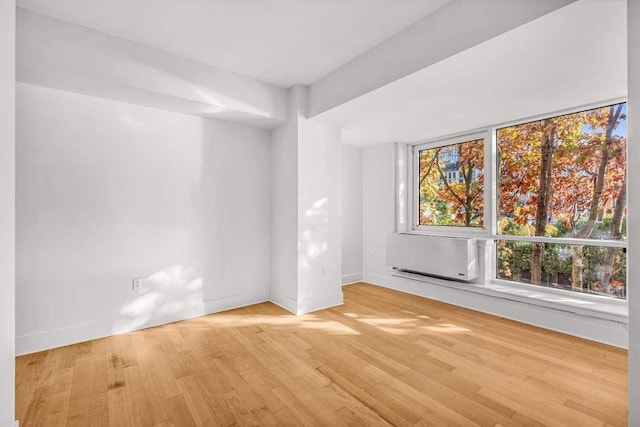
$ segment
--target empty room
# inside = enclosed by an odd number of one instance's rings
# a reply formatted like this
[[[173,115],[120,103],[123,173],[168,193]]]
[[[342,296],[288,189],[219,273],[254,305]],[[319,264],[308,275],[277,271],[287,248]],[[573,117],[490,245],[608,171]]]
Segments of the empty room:
[[[640,135],[640,0],[0,0],[0,426],[423,426],[640,426],[640,298],[633,283],[640,275],[635,239],[640,239]]]

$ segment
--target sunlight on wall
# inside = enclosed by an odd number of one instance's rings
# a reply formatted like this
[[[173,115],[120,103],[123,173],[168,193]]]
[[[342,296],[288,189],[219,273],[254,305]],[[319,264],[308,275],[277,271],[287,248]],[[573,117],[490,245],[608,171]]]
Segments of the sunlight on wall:
[[[185,99],[206,104],[211,107],[201,113],[214,114],[232,111],[240,112],[265,118],[271,118],[272,114],[265,110],[198,84],[194,84],[192,76],[180,75],[185,73],[176,67],[170,72],[160,69],[155,65],[143,62],[140,58],[117,62],[111,69],[117,82],[123,85],[136,87],[140,89],[167,95],[181,99]]]
[[[148,133],[152,132],[152,128],[138,119],[133,118],[130,114],[120,114],[120,119],[123,123],[129,127],[144,133]]]
[[[200,100],[212,106],[211,110],[207,109],[205,113],[216,113],[231,110],[237,110],[266,118],[272,117],[272,114],[264,110],[221,94],[213,91],[211,89],[193,88],[194,91]]]
[[[328,205],[329,199],[326,197],[318,200],[312,204],[310,208],[305,211],[306,223],[305,221],[306,230],[300,233],[300,241],[298,245],[299,260],[298,267],[299,273],[310,273],[313,269],[313,260],[321,257],[327,252],[328,246],[326,239],[328,231],[329,215]]]
[[[174,265],[144,278],[141,285],[141,293],[123,305],[113,329],[114,334],[135,330],[151,325],[197,315],[204,314],[204,307],[202,295],[202,272],[194,267],[179,265]]]

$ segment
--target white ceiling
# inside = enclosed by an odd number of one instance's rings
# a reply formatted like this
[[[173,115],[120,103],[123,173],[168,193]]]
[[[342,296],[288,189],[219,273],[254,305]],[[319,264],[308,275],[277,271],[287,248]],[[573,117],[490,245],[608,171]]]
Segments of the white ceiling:
[[[453,134],[620,97],[626,96],[627,90],[626,1],[584,0],[572,4],[492,39],[319,115],[315,119],[343,127],[344,143],[363,146],[387,142],[414,142]]]
[[[18,6],[65,21],[81,25],[170,53],[288,88],[298,83],[308,85],[442,6],[449,0],[107,0],[18,0]]]

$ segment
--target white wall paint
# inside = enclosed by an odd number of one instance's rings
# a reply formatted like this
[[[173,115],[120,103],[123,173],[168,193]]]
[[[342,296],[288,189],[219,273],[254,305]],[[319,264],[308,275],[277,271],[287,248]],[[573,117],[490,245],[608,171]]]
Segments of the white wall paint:
[[[363,272],[365,276],[373,274],[384,275],[389,271],[385,266],[386,252],[386,235],[395,230],[394,198],[395,192],[394,162],[395,156],[395,147],[392,143],[363,148],[363,248]]]
[[[342,230],[342,284],[357,282],[362,279],[362,269],[363,257],[362,248],[363,236],[362,232],[363,204],[362,182],[363,170],[363,148],[343,144],[342,153],[342,177],[343,199]]]
[[[25,353],[237,306],[269,299],[269,135],[267,131],[19,83],[17,95],[17,353]],[[131,278],[144,278],[142,295],[131,291]]]
[[[629,199],[628,233],[629,249],[628,281],[631,285],[629,291],[629,352],[628,356],[629,372],[629,391],[628,402],[629,416],[628,423],[630,427],[640,425],[640,367],[640,291],[635,283],[640,277],[640,265],[637,261],[640,247],[640,173],[630,173],[629,178],[629,187],[628,191]],[[628,123],[628,170],[634,172],[640,170],[640,55],[640,2],[634,1],[627,1],[628,11],[628,112],[630,119]]]
[[[269,293],[270,251],[270,179],[271,169],[269,139],[269,131],[212,120],[205,120],[203,128],[203,156],[202,160],[204,215],[203,224],[205,244],[204,279],[203,296],[205,301],[233,298],[240,295],[251,296],[251,300],[266,299]]]
[[[308,88],[299,85],[290,89],[290,106],[288,122],[272,131],[272,174],[271,297],[272,301],[293,313],[300,314],[336,305],[342,304],[341,278],[342,272],[341,256],[342,170],[342,147],[340,130],[306,118],[308,99]]]
[[[287,110],[287,93],[282,88],[170,54],[81,26],[61,21],[22,9],[18,9],[17,46],[17,77],[18,81],[169,110],[270,128],[284,121]]]
[[[271,225],[271,271],[270,280],[271,284],[270,297],[272,301],[293,313],[297,313],[298,287],[297,267],[298,237],[298,130],[298,113],[295,99],[291,90],[289,94],[290,106],[287,121],[272,131],[271,136]]]
[[[364,281],[421,296],[543,327],[623,347],[627,345],[628,329],[624,324],[579,315],[543,307],[470,292],[463,290],[392,276],[391,268],[386,265],[386,237],[395,230],[394,194],[394,144],[384,144],[364,148],[363,159],[363,227]]]
[[[298,313],[304,313],[341,304],[343,300],[341,287],[342,279],[342,146],[340,129],[300,117],[298,139],[298,284]]]
[[[14,383],[15,361],[15,195],[15,0],[0,0],[0,426],[10,426],[14,420],[14,402],[15,398]]]
[[[577,2],[436,63],[313,118],[343,128],[344,143],[361,146],[392,142],[415,142],[459,133],[555,111],[574,108],[588,103],[626,96],[627,87],[626,52],[626,6],[624,1],[593,0]],[[600,52],[598,61],[592,61],[594,51]],[[465,7],[475,6],[477,2],[466,2]],[[512,2],[515,8],[523,2]],[[526,2],[532,6],[538,2]]]
[[[311,85],[311,95],[310,116],[314,116],[363,95],[461,52],[498,35],[566,5],[576,0],[540,0],[529,2],[506,0],[452,0],[439,9],[389,38],[320,79]]]
[[[292,0],[263,1],[195,0],[185,1],[163,0],[140,0],[132,4],[130,0],[93,1],[88,8],[85,0],[20,0],[17,4],[30,10],[88,27],[160,50],[285,87],[290,87],[296,84],[309,84],[426,15],[449,0],[404,0],[400,8],[394,0],[308,1]]]

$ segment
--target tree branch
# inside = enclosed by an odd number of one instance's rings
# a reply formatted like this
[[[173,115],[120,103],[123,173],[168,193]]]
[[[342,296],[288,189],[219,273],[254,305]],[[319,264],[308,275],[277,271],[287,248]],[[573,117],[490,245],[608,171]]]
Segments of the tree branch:
[[[465,205],[465,203],[453,190],[449,185],[447,181],[439,164],[438,163],[437,168],[440,176],[443,181],[446,188],[452,195],[461,205]]]
[[[421,187],[424,181],[431,171],[434,163],[437,158],[440,151],[439,149],[436,149],[434,154],[430,162],[427,170],[421,178],[419,183],[419,187]]]

